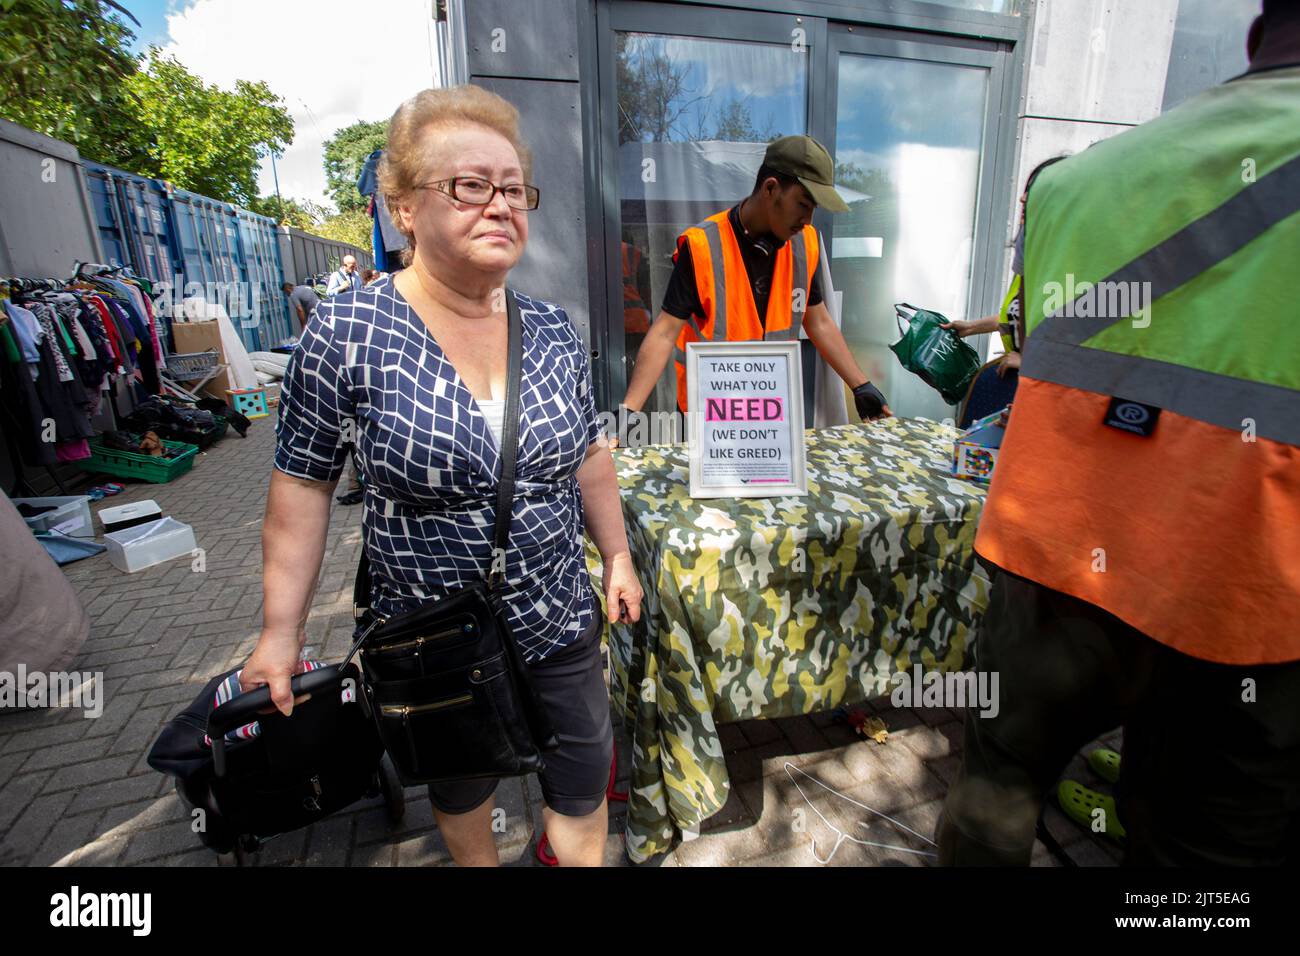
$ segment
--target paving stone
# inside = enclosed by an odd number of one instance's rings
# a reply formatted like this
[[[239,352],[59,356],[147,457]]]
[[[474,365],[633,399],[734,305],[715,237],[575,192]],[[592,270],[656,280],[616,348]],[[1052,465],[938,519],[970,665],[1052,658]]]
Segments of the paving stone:
[[[888,740],[889,745],[902,744],[923,760],[935,760],[947,756],[954,751],[950,738],[939,728],[921,725],[891,735]]]
[[[271,866],[300,864],[305,856],[308,836],[306,828],[277,836],[262,844],[256,854],[257,866]]]
[[[37,797],[31,801],[9,829],[0,848],[0,855],[11,856],[24,860],[36,851],[55,826],[73,797],[71,792]]]
[[[121,595],[113,595],[114,599],[111,605],[102,612],[95,615],[95,626],[102,629],[120,622],[131,612],[135,605],[135,600],[123,599]]]
[[[194,841],[198,843],[198,837],[191,829],[193,819],[173,790],[162,796],[108,808],[101,817],[98,826],[107,835],[126,835],[164,825],[174,825],[184,829]]]
[[[944,707],[914,707],[910,709],[928,726],[936,727],[944,723],[952,722],[955,718],[953,713]]]
[[[0,791],[0,831],[10,828],[13,823],[39,793],[52,775],[53,771],[36,771],[25,773],[11,780]]]
[[[732,790],[724,807],[716,814],[703,821],[701,825],[702,833],[724,828],[733,828],[738,825],[752,825],[755,821],[755,817],[750,811],[740,793],[738,788]]]
[[[46,784],[44,792],[51,793],[76,787],[98,786],[128,776],[135,761],[132,756],[120,756],[90,761],[72,766],[64,767],[54,772]]]
[[[760,746],[755,746],[728,756],[727,761],[728,772],[733,788],[739,784],[762,777],[769,769],[765,764],[778,758],[788,757],[789,745],[783,740],[779,740]],[[774,763],[771,772],[777,772]]]
[[[185,682],[192,672],[190,668],[176,668],[160,671],[137,674],[130,677],[123,689],[124,693],[141,690],[145,691],[164,687],[175,686]]]
[[[352,853],[349,865],[355,867],[395,866],[396,845],[388,843],[382,843],[356,848]]]
[[[14,734],[7,738],[0,750],[5,756],[50,747],[60,746],[78,741],[86,735],[94,719],[82,719],[81,721],[62,723],[45,728]],[[11,775],[11,771],[7,773],[0,772],[0,780]]]
[[[123,835],[119,836],[97,838],[79,849],[71,852],[63,861],[65,865],[99,867],[116,865],[121,858],[128,843],[128,838]]]
[[[754,746],[761,746],[782,740],[782,736],[778,727],[774,722],[766,720],[749,720],[737,723],[749,743]]]
[[[1050,797],[1043,809],[1043,821],[1050,835],[1063,847],[1068,847],[1089,837],[1089,831],[1066,816],[1056,804],[1054,797]]]
[[[128,865],[153,860],[160,857],[183,853],[194,848],[197,838],[188,825],[183,822],[177,822],[152,829],[134,832],[121,863]]]
[[[140,775],[86,788],[76,793],[74,798],[66,813],[70,816],[102,810],[109,807],[149,800],[157,795],[158,789],[157,780],[147,775]],[[95,814],[97,820],[100,814]]]
[[[447,865],[452,864],[452,857],[440,834],[435,830],[406,838],[396,845],[395,865],[405,867]]]
[[[307,866],[345,866],[353,840],[353,828],[355,815],[345,814],[327,818],[309,827],[307,856],[305,862]]]
[[[219,856],[207,847],[198,847],[187,852],[176,854],[148,863],[138,864],[169,868],[178,867],[211,867],[219,865]]]
[[[816,725],[808,717],[781,718],[775,722],[786,739],[798,754],[806,754],[828,749],[832,746]]]
[[[98,738],[48,746],[33,751],[23,766],[25,771],[66,767],[104,756],[104,742]]]
[[[83,847],[92,842],[97,834],[96,824],[99,815],[94,812],[80,816],[66,816],[57,821],[38,849],[27,862],[27,865],[44,867],[58,865],[64,865]]]

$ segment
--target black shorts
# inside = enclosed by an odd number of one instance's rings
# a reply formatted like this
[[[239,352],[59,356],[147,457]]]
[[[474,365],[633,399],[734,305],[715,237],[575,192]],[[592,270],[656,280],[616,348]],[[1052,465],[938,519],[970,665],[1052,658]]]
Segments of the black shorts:
[[[551,720],[560,747],[545,756],[545,769],[539,774],[544,800],[553,811],[568,816],[585,816],[597,810],[606,796],[613,753],[613,739],[608,690],[603,672],[601,648],[603,617],[598,602],[591,627],[572,644],[528,666],[535,686]],[[447,814],[464,814],[477,808],[494,794],[499,778],[442,781],[428,786],[429,798],[436,809]]]

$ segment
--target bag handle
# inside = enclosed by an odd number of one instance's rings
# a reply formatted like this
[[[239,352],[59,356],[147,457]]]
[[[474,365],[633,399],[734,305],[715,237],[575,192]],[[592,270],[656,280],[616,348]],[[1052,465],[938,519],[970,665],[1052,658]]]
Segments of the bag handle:
[[[909,325],[919,310],[914,306],[907,303],[896,303],[894,306],[896,314],[896,324],[900,334],[905,334],[906,330],[901,320],[906,319]],[[910,309],[912,313],[910,316],[904,313],[903,309]]]
[[[501,473],[499,481],[493,544],[493,568],[496,555],[504,552],[508,542],[514,499],[518,445],[518,427],[520,407],[520,387],[522,359],[522,323],[514,291],[506,287],[506,297],[508,332],[508,355],[507,384],[501,445]],[[369,609],[371,579],[369,562],[363,542],[353,589],[354,619],[360,619],[363,612]],[[490,569],[487,579],[490,591],[504,584],[504,574]]]

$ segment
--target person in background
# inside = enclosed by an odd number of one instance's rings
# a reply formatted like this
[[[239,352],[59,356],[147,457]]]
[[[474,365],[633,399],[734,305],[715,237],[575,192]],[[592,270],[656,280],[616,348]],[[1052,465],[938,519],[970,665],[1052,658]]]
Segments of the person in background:
[[[1044,796],[1053,788],[1066,813],[1123,840],[1129,865],[1278,866],[1300,862],[1300,566],[1300,339],[1295,318],[1294,272],[1300,260],[1300,2],[1266,0],[1246,39],[1250,69],[1150,121],[1093,146],[1042,174],[1029,197],[1025,225],[1025,347],[1018,388],[977,532],[975,550],[995,571],[987,610],[976,634],[976,668],[999,677],[1001,705],[994,717],[967,709],[963,761],[938,825],[939,861],[951,865],[1028,865]],[[1091,798],[1059,776],[1082,746],[1122,725],[1123,751],[1115,798]]]
[[[362,286],[364,287],[369,285],[378,279],[381,274],[376,269],[368,268],[362,271]]]
[[[1042,171],[1067,157],[1057,156],[1048,159],[1037,165],[1030,173],[1019,201],[1020,205],[1019,227],[1014,242],[1012,269],[1013,277],[999,313],[974,320],[955,320],[940,326],[952,330],[960,337],[996,332],[1001,335],[1004,353],[997,367],[997,375],[1002,378],[1010,371],[1019,369],[1021,364],[1021,349],[1023,342],[1023,325],[1024,291],[1022,287],[1025,210],[1029,189]]]
[[[817,276],[819,242],[810,220],[818,204],[835,213],[849,210],[833,186],[834,162],[824,146],[809,136],[786,136],[769,144],[750,196],[685,231],[678,237],[675,265],[661,310],[642,342],[623,404],[631,411],[641,411],[670,359],[676,368],[678,409],[687,412],[686,345],[694,341],[797,340],[801,324],[819,352],[852,390],[858,415],[865,421],[891,416],[885,397],[862,371],[825,305]],[[718,315],[717,303],[725,302],[725,314]]]
[[[357,263],[355,257],[349,254],[343,257],[341,268],[331,274],[327,288],[327,296],[333,296],[343,292],[356,291],[362,287],[361,279],[357,271]]]
[[[282,288],[289,300],[291,310],[295,313],[298,319],[300,332],[305,328],[308,321],[314,313],[320,299],[315,290],[309,286],[305,285],[294,286],[290,283],[283,283]]]

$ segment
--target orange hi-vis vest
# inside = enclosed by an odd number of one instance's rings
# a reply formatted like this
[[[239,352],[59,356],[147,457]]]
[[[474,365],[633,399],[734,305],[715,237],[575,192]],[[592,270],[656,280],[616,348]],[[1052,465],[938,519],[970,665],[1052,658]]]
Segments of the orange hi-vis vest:
[[[637,276],[642,258],[642,252],[633,245],[622,242],[622,261],[624,324],[624,333],[641,334],[648,332],[651,317],[637,287]]]
[[[678,409],[687,412],[686,346],[693,341],[744,341],[797,339],[811,292],[811,279],[818,266],[819,245],[816,231],[808,225],[778,249],[765,321],[760,321],[740,247],[725,210],[688,229],[677,238],[678,252],[689,242],[698,296],[705,314],[697,327],[694,317],[684,325],[678,337],[674,355],[677,380]]]
[[[1300,320],[1295,283],[1300,262],[1300,71],[1299,67],[1253,73],[1220,85],[1155,119],[1053,166],[1038,177],[1027,201],[1024,268],[1026,338],[1019,384],[977,534],[976,551],[1009,572],[1100,607],[1162,644],[1197,659],[1237,666],[1300,661]]]

